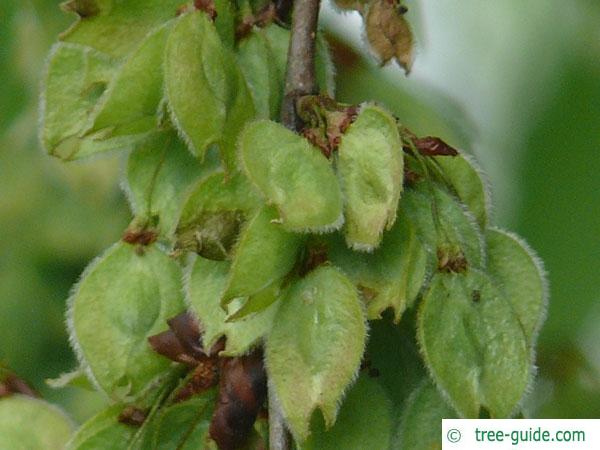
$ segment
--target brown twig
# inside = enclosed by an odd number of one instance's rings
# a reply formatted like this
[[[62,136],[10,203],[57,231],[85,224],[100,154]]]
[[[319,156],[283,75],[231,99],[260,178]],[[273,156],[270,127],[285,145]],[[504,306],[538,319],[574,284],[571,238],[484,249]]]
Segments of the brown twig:
[[[295,131],[299,130],[301,123],[296,112],[296,101],[301,96],[318,94],[318,87],[315,72],[315,53],[317,28],[320,0],[296,0],[293,5],[291,35],[288,53],[288,60],[285,89],[281,115],[281,120],[284,125]]]
[[[306,95],[313,95],[318,93],[318,86],[316,78],[315,65],[316,39],[320,0],[295,0],[293,3],[292,14],[291,37],[289,46],[285,89],[281,113],[281,122],[288,128],[294,131],[299,131],[302,125],[296,110],[296,103],[299,97]],[[270,450],[288,450],[290,446],[290,438],[280,406],[273,389],[269,389],[268,395],[269,405],[269,440]]]

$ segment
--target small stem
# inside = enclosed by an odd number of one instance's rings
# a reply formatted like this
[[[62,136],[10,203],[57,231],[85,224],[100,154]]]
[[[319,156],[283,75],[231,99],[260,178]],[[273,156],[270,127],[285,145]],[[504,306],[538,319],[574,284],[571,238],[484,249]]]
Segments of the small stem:
[[[300,128],[301,122],[296,112],[296,100],[301,96],[318,94],[318,86],[315,73],[315,60],[317,25],[319,12],[320,0],[295,0],[293,6],[291,36],[288,54],[288,60],[285,89],[280,121],[287,127],[296,131]]]
[[[269,450],[289,450],[290,446],[290,436],[287,430],[281,409],[274,392],[271,386],[269,386],[268,395],[269,421]]]

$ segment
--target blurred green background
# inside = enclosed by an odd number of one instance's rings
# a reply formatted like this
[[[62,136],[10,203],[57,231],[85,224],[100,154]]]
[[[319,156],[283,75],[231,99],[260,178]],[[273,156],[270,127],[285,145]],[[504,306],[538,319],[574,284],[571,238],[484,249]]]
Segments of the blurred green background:
[[[407,80],[396,66],[379,69],[360,45],[361,25],[355,14],[337,15],[325,7],[323,22],[330,36],[337,65],[338,99],[355,102],[373,99],[384,103],[417,133],[437,135],[477,156],[488,175],[494,195],[495,223],[523,235],[544,261],[549,274],[551,299],[547,320],[541,334],[538,355],[539,376],[526,405],[533,416],[555,418],[600,418],[600,3],[596,0],[505,0],[499,3],[470,0],[408,0],[409,14],[417,35],[417,58],[412,74]],[[94,256],[119,238],[129,219],[126,202],[118,186],[123,161],[116,155],[79,163],[64,164],[43,154],[37,142],[37,97],[46,54],[57,36],[73,19],[60,12],[56,0],[1,0],[0,11],[0,361],[34,384],[48,399],[63,404],[77,421],[89,416],[104,400],[97,395],[72,388],[54,392],[43,381],[75,367],[64,324],[65,302],[81,271]]]

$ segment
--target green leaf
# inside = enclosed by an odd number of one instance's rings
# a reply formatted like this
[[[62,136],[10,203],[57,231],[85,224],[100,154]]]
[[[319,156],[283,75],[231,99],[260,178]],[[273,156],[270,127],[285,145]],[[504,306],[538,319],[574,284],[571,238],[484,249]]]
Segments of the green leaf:
[[[330,430],[326,431],[321,420],[315,426],[311,427],[312,431],[311,435],[307,441],[301,448],[305,450],[334,450],[341,449],[345,450],[388,449],[392,432],[393,420],[391,402],[385,390],[373,379],[363,375],[357,381],[355,385],[351,387],[341,406],[338,418],[335,424]]]
[[[231,0],[214,0],[215,9],[217,13],[217,17],[215,19],[215,26],[222,42],[229,48],[233,48],[235,44],[235,29],[236,11],[232,4]]]
[[[258,118],[267,119],[278,119],[282,98],[284,76],[277,64],[277,60],[267,37],[267,32],[262,29],[256,29],[238,43],[237,58],[242,72],[247,80],[256,108]],[[269,29],[278,25],[270,25]]]
[[[245,301],[241,307],[228,317],[229,322],[241,319],[255,313],[263,311],[279,299],[282,294],[282,286],[278,283],[273,283],[268,287],[261,291],[251,296]]]
[[[132,53],[123,64],[109,85],[94,115],[93,125],[85,133],[89,134],[104,130],[111,136],[115,136],[141,133],[149,131],[155,128],[157,124],[157,114],[163,94],[163,57],[168,35],[172,27],[172,21],[152,31]]]
[[[72,0],[66,3],[66,9],[81,13],[79,20],[61,36],[61,40],[91,47],[97,50],[118,58],[126,56],[157,26],[175,17],[178,9],[182,5],[182,0],[129,0],[125,1],[109,0]],[[81,9],[86,6],[86,10]]]
[[[44,92],[41,100],[42,120],[41,138],[46,151],[50,154],[65,159],[75,159],[80,151],[80,135],[85,130],[89,116],[105,91],[114,73],[116,63],[107,56],[89,48],[67,44],[57,44],[51,51],[46,71]]]
[[[245,218],[252,217],[262,204],[262,202],[246,178],[239,173],[228,176],[221,171],[217,171],[201,179],[193,189],[184,206],[177,229],[178,240],[175,248],[191,250],[209,259],[223,260],[230,257],[230,253],[238,237],[241,224]]]
[[[371,251],[379,245],[384,230],[391,228],[396,219],[397,208],[401,193],[404,173],[403,154],[396,120],[388,113],[374,105],[364,105],[357,118],[342,137],[338,152],[337,170],[344,195],[344,213],[346,218],[345,233],[348,245],[356,250]]]
[[[127,189],[134,213],[138,217],[151,222],[158,220],[158,229],[161,235],[168,237],[174,232],[184,201],[189,194],[192,185],[204,175],[214,169],[217,165],[217,161],[208,161],[203,165],[187,151],[185,144],[178,138],[175,132],[171,131],[162,133],[144,144],[139,146],[130,154],[127,165]]]
[[[460,415],[467,418],[478,418],[482,407],[486,408],[492,418],[507,418],[514,412],[526,389],[530,376],[529,352],[526,337],[511,304],[483,273],[470,269],[466,274],[451,274],[439,273],[435,275],[421,305],[418,320],[418,338],[425,361],[438,387],[443,391]]]
[[[133,245],[118,242],[86,269],[69,302],[68,321],[72,342],[81,363],[86,368],[91,379],[99,388],[114,398],[123,397],[123,393],[134,395],[142,391],[146,385],[169,367],[169,362],[151,350],[146,338],[163,330],[166,320],[184,309],[181,288],[181,273],[177,263],[153,246],[146,247],[141,251]]]
[[[435,163],[442,169],[443,173],[444,181],[449,182],[459,198],[468,208],[476,219],[480,227],[484,230],[489,218],[489,212],[491,205],[490,193],[487,185],[484,180],[482,171],[476,162],[474,158],[464,153],[454,156],[434,156]]]
[[[59,409],[41,400],[16,394],[9,397],[0,399],[0,448],[14,450],[34,450],[63,449],[73,431],[73,424]]]
[[[436,258],[438,249],[448,246],[458,246],[463,253],[468,263],[473,267],[480,268],[484,267],[485,253],[481,232],[474,220],[461,203],[450,194],[435,184],[429,181],[422,181],[418,186],[405,190],[400,205],[405,217],[403,220],[411,220],[416,227],[417,235],[422,241],[429,253]],[[433,219],[437,216],[437,221]]]
[[[246,123],[255,118],[256,113],[253,99],[245,79],[232,58],[229,69],[233,72],[234,78],[233,89],[230,94],[232,97],[229,103],[225,124],[221,141],[219,145],[223,164],[226,170],[231,174],[238,171],[237,142],[240,134]]]
[[[128,449],[130,441],[137,432],[136,428],[119,422],[118,417],[126,405],[121,404],[115,404],[100,412],[83,424],[69,442],[67,446],[67,450],[124,450]]]
[[[226,289],[222,298],[222,304],[226,304],[236,297],[246,297],[258,293],[273,283],[283,278],[294,266],[301,246],[304,240],[302,236],[284,230],[280,224],[274,222],[278,216],[272,208],[266,207],[258,211],[254,217],[246,223],[240,235],[234,254]]]
[[[165,60],[165,80],[166,92],[172,117],[180,132],[185,139],[193,154],[202,158],[209,145],[217,143],[221,139],[231,101],[236,85],[234,62],[221,42],[214,25],[204,12],[197,11],[183,15],[178,19],[168,39]]]
[[[453,419],[458,418],[453,410],[447,404],[431,381],[426,380],[412,393],[403,412],[402,421],[393,442],[392,449],[397,450],[442,450],[442,419]]]
[[[381,246],[371,254],[358,253],[351,250],[339,239],[333,240],[329,248],[329,259],[346,273],[358,288],[362,295],[367,307],[367,313],[370,320],[379,319],[384,311],[389,308],[393,309],[395,322],[399,321],[404,310],[412,305],[425,282],[427,274],[431,272],[431,261],[417,236],[415,228],[410,221],[399,219],[391,230],[384,235]]]
[[[260,207],[262,202],[254,190],[247,178],[240,174],[235,174],[230,177],[219,171],[199,180],[186,201],[182,211],[178,228],[182,230],[193,226],[197,223],[208,213],[216,213],[226,211],[240,211],[248,216]]]
[[[204,449],[208,435],[211,418],[214,408],[216,397],[213,390],[183,402],[172,405],[164,409],[157,421],[155,428],[152,449],[161,450],[189,450]]]
[[[311,416],[317,407],[323,413],[326,427],[331,427],[335,421],[340,400],[359,368],[366,340],[366,328],[365,315],[357,292],[350,280],[337,269],[330,266],[321,266],[290,286],[288,294],[282,301],[265,347],[266,365],[270,381],[282,408],[283,414],[297,441],[304,441],[308,436]]]
[[[226,348],[220,355],[227,356],[234,356],[246,353],[249,349],[260,341],[270,331],[279,302],[275,302],[265,310],[233,323],[227,322],[228,314],[220,305],[220,300],[227,284],[230,265],[227,261],[214,261],[195,256],[195,260],[191,264],[185,281],[186,300],[190,309],[202,324],[203,333],[203,341],[205,348],[211,348],[221,336],[226,336]],[[230,310],[234,311],[242,305],[233,302],[230,306]]]
[[[306,140],[273,121],[257,121],[246,127],[240,138],[240,158],[242,167],[248,177],[265,197],[278,208],[283,226],[290,231],[326,231],[338,228],[343,223],[342,206],[342,197],[336,177],[329,162],[321,152],[309,144]]]
[[[547,306],[548,290],[545,279],[545,273],[541,261],[524,241],[512,234],[498,229],[487,229],[486,234],[488,253],[488,272],[510,303],[522,326],[532,350],[540,327],[544,319]]]

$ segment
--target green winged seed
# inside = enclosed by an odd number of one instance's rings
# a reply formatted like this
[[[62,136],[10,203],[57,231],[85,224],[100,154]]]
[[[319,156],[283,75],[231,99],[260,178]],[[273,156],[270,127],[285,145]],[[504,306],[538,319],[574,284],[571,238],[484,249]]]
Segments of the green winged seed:
[[[239,147],[241,166],[248,177],[269,202],[276,206],[280,214],[283,226],[290,231],[309,231],[324,232],[339,228],[343,223],[341,191],[336,177],[330,164],[323,154],[306,140],[277,123],[269,121],[257,121],[247,126],[240,137]]]
[[[182,230],[194,226],[206,213],[219,213],[225,211],[239,211],[248,216],[252,216],[263,204],[246,177],[239,173],[228,177],[223,171],[218,171],[198,181],[186,201],[182,211],[178,228]]]
[[[217,32],[218,32],[222,42],[229,48],[233,48],[235,44],[236,11],[231,1],[232,0],[214,0],[214,4],[217,15],[214,22]]]
[[[46,71],[44,91],[41,101],[42,119],[41,138],[46,151],[50,154],[65,159],[74,159],[79,151],[80,135],[86,127],[88,118],[103,94],[114,74],[115,64],[109,57],[92,49],[74,45],[61,43],[54,46],[50,54]]]
[[[215,392],[211,390],[184,402],[174,404],[161,411],[154,430],[154,436],[150,450],[189,450],[204,449],[209,433],[209,427],[216,399]]]
[[[112,397],[121,397],[123,393],[134,395],[140,392],[154,379],[169,368],[169,362],[151,350],[146,341],[148,337],[162,331],[166,320],[180,312],[184,307],[179,266],[169,257],[153,246],[144,248],[142,253],[133,245],[118,243],[109,249],[86,269],[69,302],[68,320],[71,341],[81,363],[86,368],[91,379],[98,387]]]
[[[238,43],[237,58],[240,68],[246,79],[256,106],[257,118],[266,119],[275,119],[279,117],[281,94],[283,90],[283,75],[279,69],[275,56],[263,29],[256,29]],[[268,27],[277,27],[277,25],[271,25]]]
[[[101,103],[95,113],[92,125],[87,134],[105,130],[112,136],[135,134],[146,132],[155,128],[157,123],[157,114],[163,95],[163,58],[167,39],[173,23],[171,21],[150,33],[125,61],[110,83]]]
[[[0,448],[5,449],[41,450],[54,449],[63,449],[73,431],[73,424],[62,411],[46,402],[38,399],[17,394],[4,398],[0,398]]]
[[[315,409],[321,409],[327,429],[335,423],[339,403],[358,370],[365,346],[366,334],[366,320],[359,296],[351,281],[337,269],[331,266],[320,266],[302,279],[296,281],[289,289],[287,296],[283,298],[265,347],[266,364],[270,379],[288,425],[298,441],[303,441],[309,436],[309,423]]]
[[[222,298],[222,304],[228,304],[233,298],[250,296],[259,292],[281,279],[294,267],[301,245],[304,240],[303,236],[295,233],[291,233],[283,229],[281,224],[275,223],[277,215],[273,208],[264,207],[251,219],[245,224],[233,253],[233,258],[226,288]]]
[[[410,221],[399,219],[391,230],[384,235],[381,246],[371,254],[358,253],[351,250],[340,239],[332,240],[329,249],[329,259],[346,273],[361,293],[366,303],[368,318],[371,320],[380,319],[383,312],[389,308],[393,309],[395,322],[399,321],[404,310],[408,307],[412,306],[426,280],[427,275],[431,272],[431,260],[417,236],[415,228]]]
[[[192,190],[183,208],[177,230],[176,249],[192,250],[205,258],[221,260],[229,258],[232,249],[239,234],[241,224],[246,219],[254,216],[263,203],[250,184],[246,177],[238,172],[229,176],[219,170],[201,179]]]
[[[465,274],[451,274],[439,273],[435,275],[428,291],[425,295],[418,316],[418,338],[425,362],[435,382],[461,416],[468,418],[478,418],[482,407],[486,408],[492,418],[507,418],[514,412],[525,392],[530,376],[530,358],[526,336],[510,302],[493,284],[488,276],[475,270],[470,270]]]
[[[220,337],[226,337],[226,348],[220,355],[227,356],[237,356],[245,353],[262,340],[270,331],[275,314],[278,308],[278,301],[265,310],[233,323],[228,322],[228,312],[224,311],[220,304],[220,300],[227,284],[230,267],[230,262],[209,260],[196,256],[187,271],[185,283],[186,301],[190,309],[202,325],[204,331],[203,340],[205,348],[211,348]],[[234,301],[230,309],[233,312],[241,306]]]
[[[491,204],[489,189],[487,183],[483,177],[483,173],[474,158],[464,153],[461,153],[453,157],[445,156],[434,156],[434,161],[442,170],[444,181],[449,182],[452,188],[460,199],[474,216],[481,229],[485,229],[489,219]]]
[[[471,215],[461,203],[450,194],[437,185],[425,180],[417,186],[406,190],[400,203],[401,208],[406,219],[412,221],[416,228],[417,234],[430,254],[436,258],[438,248],[448,245],[457,245],[462,251],[470,266],[483,269],[485,262],[485,248],[481,231]]]
[[[548,291],[545,279],[545,273],[541,261],[524,241],[512,234],[498,229],[487,229],[486,234],[488,253],[488,265],[487,269],[490,276],[496,283],[509,301],[517,315],[532,349],[539,329],[544,319],[547,305]]]
[[[222,138],[219,144],[223,165],[229,174],[233,174],[239,170],[237,154],[237,141],[240,133],[246,124],[250,121],[254,119],[256,115],[254,102],[246,81],[232,58],[229,69],[232,71],[233,81],[233,89],[231,92],[233,96],[229,102]]]
[[[125,407],[124,404],[119,403],[108,407],[97,414],[85,422],[77,431],[70,440],[66,447],[66,450],[128,450],[130,441],[136,433],[137,429],[133,427],[119,422],[118,417]]]
[[[202,164],[188,152],[184,143],[180,140],[175,132],[169,131],[161,134],[139,146],[130,154],[127,165],[127,180],[126,188],[135,216],[153,222],[158,219],[158,230],[162,236],[169,237],[173,234],[185,199],[194,183],[213,170],[217,165],[217,161],[208,161]]]
[[[389,449],[392,429],[394,420],[392,412],[392,405],[385,390],[377,381],[367,376],[361,376],[349,390],[341,405],[337,421],[330,430],[325,430],[322,421],[318,421],[316,425],[311,427],[311,435],[307,441],[302,447],[303,450],[335,450],[342,449],[346,450]]]
[[[125,57],[136,48],[143,39],[154,29],[161,24],[175,17],[178,9],[182,4],[181,0],[130,0],[126,1],[104,0],[72,0],[66,3],[68,9],[78,13],[80,17],[77,22],[61,35],[62,41],[88,46],[117,58]]]
[[[356,120],[343,136],[338,151],[337,171],[344,196],[345,234],[348,245],[355,250],[370,251],[378,247],[384,230],[389,228],[394,224],[403,183],[403,154],[396,120],[388,113],[375,105],[364,105]]]
[[[261,291],[251,296],[245,301],[243,302],[242,306],[229,316],[227,320],[229,322],[235,321],[265,310],[282,296],[282,286],[278,283],[273,283],[268,287]]]
[[[442,450],[442,419],[454,419],[458,418],[456,414],[443,398],[432,381],[426,380],[417,387],[410,396],[405,407],[397,434],[393,438],[392,450]]]
[[[204,12],[196,11],[184,15],[177,21],[168,39],[165,60],[165,80],[166,92],[172,117],[179,131],[185,139],[194,155],[202,158],[209,145],[216,143],[221,139],[234,80],[233,64],[215,29],[214,25]]]

